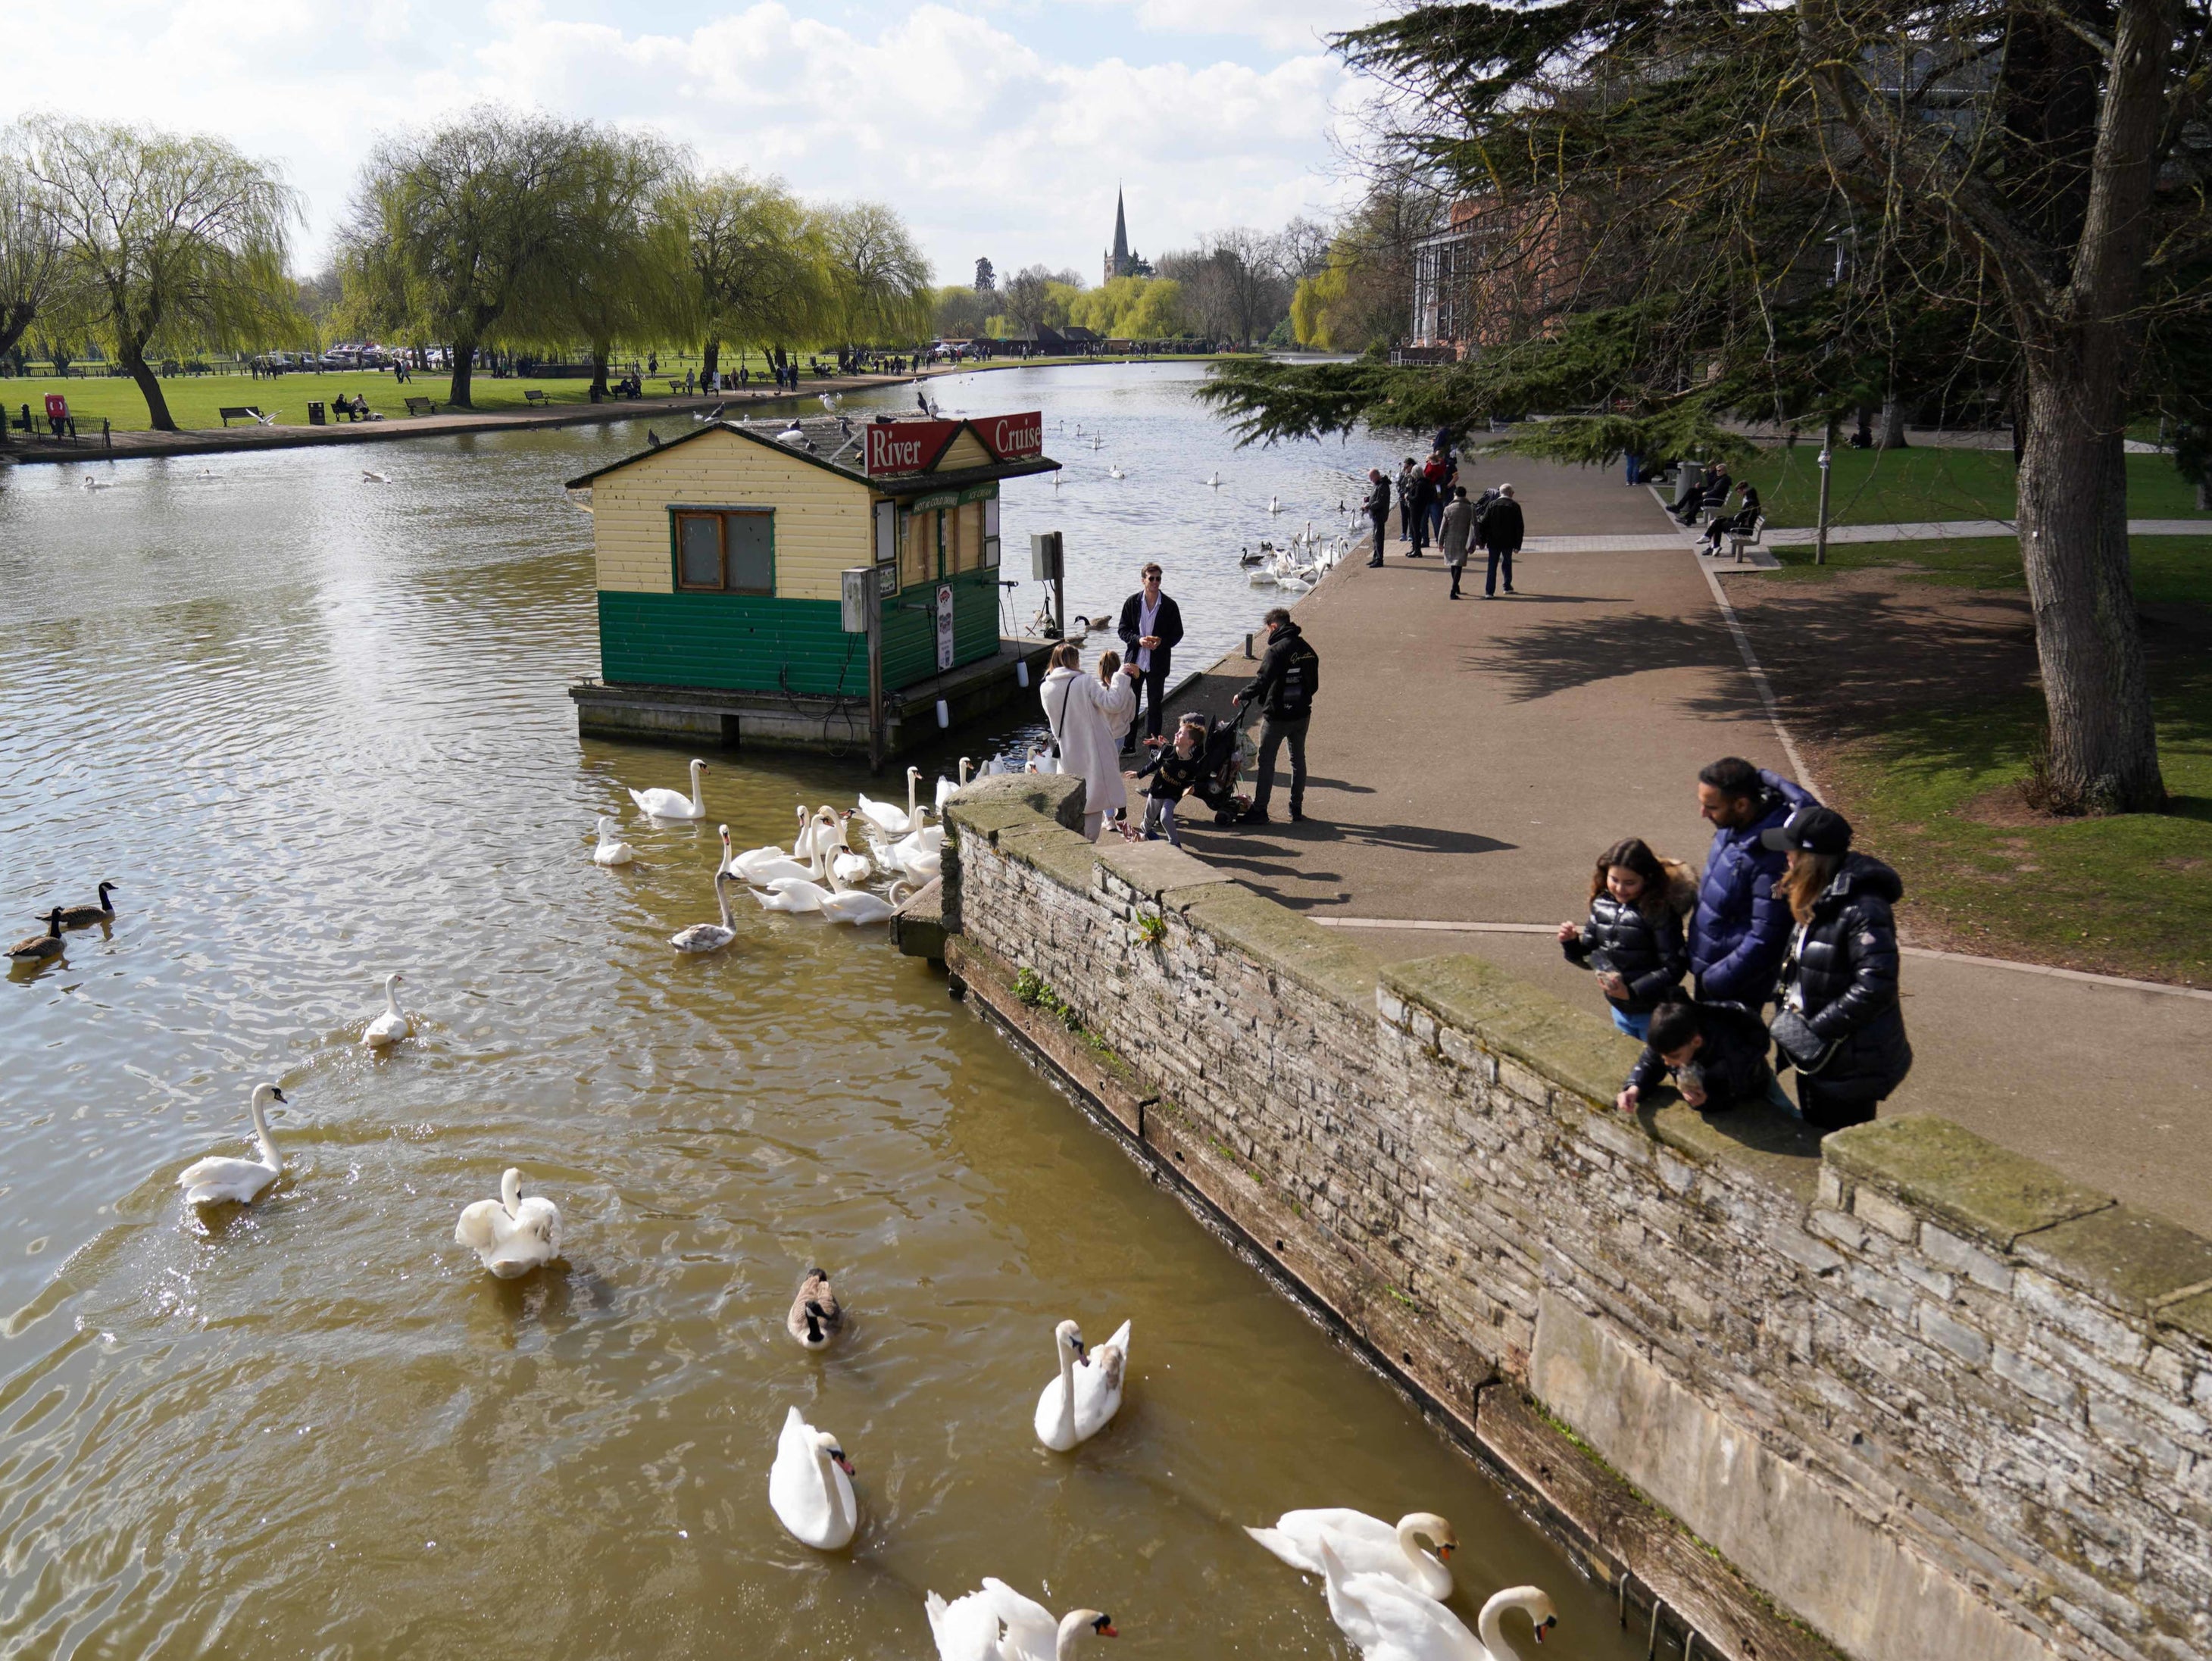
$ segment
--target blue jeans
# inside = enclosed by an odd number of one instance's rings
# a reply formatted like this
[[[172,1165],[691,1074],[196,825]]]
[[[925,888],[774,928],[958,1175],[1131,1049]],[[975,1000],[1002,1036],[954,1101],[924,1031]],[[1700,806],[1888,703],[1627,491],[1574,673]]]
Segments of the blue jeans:
[[[1651,1016],[1650,1013],[1630,1014],[1610,1003],[1608,1006],[1613,1023],[1620,1031],[1639,1040],[1647,1040]]]

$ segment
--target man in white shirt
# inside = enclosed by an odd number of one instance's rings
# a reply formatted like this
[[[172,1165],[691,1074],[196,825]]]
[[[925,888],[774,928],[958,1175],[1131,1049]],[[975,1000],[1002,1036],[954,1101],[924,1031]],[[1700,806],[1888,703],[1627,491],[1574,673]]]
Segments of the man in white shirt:
[[[1141,590],[1129,597],[1121,609],[1117,633],[1124,644],[1126,664],[1143,672],[1136,682],[1143,690],[1141,697],[1148,736],[1158,738],[1162,730],[1161,704],[1171,664],[1172,652],[1184,634],[1177,603],[1162,591],[1163,568],[1156,562],[1147,562],[1141,569]],[[1124,748],[1134,748],[1135,728],[1133,721]]]

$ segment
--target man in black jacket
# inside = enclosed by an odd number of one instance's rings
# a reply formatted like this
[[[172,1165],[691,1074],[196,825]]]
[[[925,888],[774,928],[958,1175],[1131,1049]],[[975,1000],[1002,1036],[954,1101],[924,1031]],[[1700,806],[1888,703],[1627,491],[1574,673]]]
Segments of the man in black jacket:
[[[1380,567],[1383,563],[1383,553],[1391,498],[1391,488],[1389,478],[1380,468],[1370,468],[1368,476],[1370,489],[1361,506],[1371,521],[1373,535],[1371,556],[1368,563],[1370,567]]]
[[[1771,1039],[1759,1016],[1734,1004],[1694,1003],[1676,999],[1661,1003],[1652,1014],[1646,1044],[1615,1103],[1622,1112],[1636,1112],[1644,1095],[1672,1074],[1684,1103],[1711,1112],[1750,1105],[1777,1091],[1775,1076],[1768,1058]]]
[[[1141,589],[1128,597],[1121,609],[1117,633],[1123,642],[1126,663],[1145,671],[1138,684],[1149,737],[1158,737],[1162,728],[1162,701],[1170,667],[1172,651],[1184,635],[1177,603],[1161,591],[1162,569],[1157,562],[1148,562],[1141,569]],[[1133,717],[1122,746],[1125,751],[1135,748],[1135,724]]]
[[[1514,594],[1512,558],[1523,544],[1524,518],[1510,483],[1499,486],[1497,498],[1481,511],[1477,531],[1488,554],[1485,598],[1495,597],[1502,559],[1505,593]]]
[[[1234,821],[1240,824],[1268,822],[1273,773],[1279,749],[1286,740],[1291,752],[1290,819],[1293,821],[1304,821],[1303,803],[1307,776],[1305,743],[1314,694],[1318,686],[1319,656],[1305,640],[1286,608],[1269,609],[1263,621],[1269,643],[1255,679],[1235,696],[1239,706],[1258,700],[1263,713],[1253,804]]]

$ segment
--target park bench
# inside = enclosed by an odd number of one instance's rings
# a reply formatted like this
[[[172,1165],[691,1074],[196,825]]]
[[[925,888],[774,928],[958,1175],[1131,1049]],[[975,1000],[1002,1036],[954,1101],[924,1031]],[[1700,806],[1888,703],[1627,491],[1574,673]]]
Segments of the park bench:
[[[1760,544],[1767,521],[1763,514],[1755,518],[1749,532],[1729,532],[1728,537],[1731,552],[1736,562],[1742,563],[1746,549]]]
[[[541,389],[527,389],[523,392],[526,404],[533,408],[548,406],[550,401],[548,394]]]
[[[255,406],[220,406],[218,412],[223,426],[227,428],[234,419],[248,419],[259,425],[270,425],[274,418],[264,415]]]
[[[684,394],[686,389],[683,379],[672,378],[666,378],[666,383],[672,396]]]
[[[435,415],[434,401],[427,397],[409,397],[404,401],[409,416]]]

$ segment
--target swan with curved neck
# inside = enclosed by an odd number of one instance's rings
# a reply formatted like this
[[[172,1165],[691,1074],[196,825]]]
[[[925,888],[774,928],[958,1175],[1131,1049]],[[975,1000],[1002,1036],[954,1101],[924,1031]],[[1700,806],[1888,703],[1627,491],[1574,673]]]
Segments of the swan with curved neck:
[[[1085,1345],[1076,1322],[1064,1319],[1054,1331],[1054,1347],[1059,1372],[1039,1395],[1033,1427],[1040,1442],[1055,1452],[1069,1452],[1099,1432],[1110,1422],[1121,1406],[1131,1328],[1127,1319],[1108,1341],[1093,1350]]]
[[[947,1603],[933,1591],[927,1595],[925,1605],[941,1661],[1073,1661],[1077,1643],[1087,1634],[1112,1639],[1120,1636],[1110,1615],[1091,1609],[1075,1609],[1055,1620],[1048,1609],[997,1579],[986,1576],[979,1591]]]
[[[857,1529],[857,1510],[850,1480],[854,1470],[835,1436],[812,1428],[794,1406],[788,1409],[769,1479],[769,1503],[781,1525],[801,1543],[819,1550],[840,1550],[850,1543]]]
[[[386,976],[386,1009],[374,1017],[364,1030],[362,1042],[365,1046],[377,1050],[387,1048],[410,1035],[411,1025],[410,1019],[399,1008],[397,999],[397,987],[403,976],[394,971]]]
[[[258,1161],[214,1155],[198,1161],[180,1173],[177,1179],[188,1205],[199,1206],[225,1202],[250,1204],[283,1173],[282,1161],[264,1116],[265,1105],[287,1101],[281,1089],[271,1082],[256,1086],[250,1100],[250,1112],[261,1158]]]
[[[639,810],[651,818],[667,820],[699,820],[705,817],[702,779],[706,763],[696,757],[688,764],[692,790],[688,798],[676,791],[657,787],[641,792],[633,789],[629,792]]]
[[[1438,1602],[1449,1598],[1454,1583],[1447,1562],[1457,1546],[1456,1534],[1449,1520],[1433,1513],[1408,1513],[1395,1525],[1347,1507],[1295,1510],[1283,1514],[1272,1528],[1247,1528],[1253,1539],[1286,1564],[1309,1573],[1322,1573],[1319,1545],[1328,1540],[1348,1573],[1373,1573],[1391,1576]],[[1434,1556],[1421,1548],[1424,1539],[1435,1547]]]
[[[724,868],[728,862],[730,837],[727,826],[720,827],[722,858],[714,872],[714,887],[720,917],[719,924],[696,924],[672,937],[670,943],[678,950],[691,954],[712,953],[731,943],[736,934],[725,885],[728,879]]]
[[[635,852],[629,844],[620,840],[617,833],[618,828],[616,820],[611,816],[602,815],[597,819],[597,841],[593,853],[594,863],[603,866],[613,867],[632,863]]]
[[[732,876],[755,886],[766,885],[787,877],[812,881],[821,875],[821,862],[815,853],[816,819],[802,804],[796,809],[800,825],[791,852],[772,844],[734,857],[726,861],[726,869]]]
[[[1318,1543],[1330,1616],[1366,1661],[1522,1661],[1519,1653],[1504,1636],[1503,1616],[1514,1609],[1528,1614],[1539,1645],[1558,1620],[1551,1598],[1540,1588],[1528,1585],[1501,1590],[1484,1603],[1474,1634],[1443,1604],[1386,1573],[1349,1572],[1328,1538]]]
[[[520,1170],[509,1167],[502,1175],[500,1199],[474,1202],[460,1212],[455,1232],[456,1242],[476,1250],[484,1268],[501,1279],[516,1278],[555,1260],[559,1250],[560,1215],[553,1203],[541,1197],[522,1197]]]
[[[858,809],[863,818],[874,824],[889,837],[904,836],[914,826],[915,811],[918,804],[920,774],[918,768],[909,767],[907,772],[908,791],[907,808],[902,814],[895,805],[872,801],[863,794],[858,797]]]

